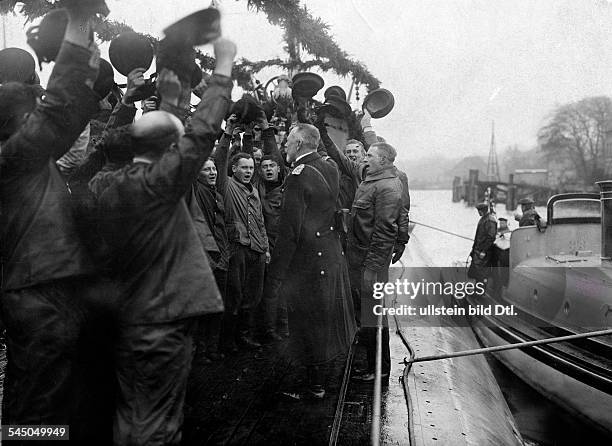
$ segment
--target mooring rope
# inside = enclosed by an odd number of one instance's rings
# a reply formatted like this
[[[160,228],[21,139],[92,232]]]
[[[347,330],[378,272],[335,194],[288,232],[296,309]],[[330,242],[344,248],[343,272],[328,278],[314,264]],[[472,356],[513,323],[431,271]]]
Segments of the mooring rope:
[[[439,228],[422,223],[412,220],[411,221],[411,222],[416,224],[417,225],[423,226],[441,232],[461,238],[471,241],[473,241],[473,239],[469,237],[459,234],[455,233]]]

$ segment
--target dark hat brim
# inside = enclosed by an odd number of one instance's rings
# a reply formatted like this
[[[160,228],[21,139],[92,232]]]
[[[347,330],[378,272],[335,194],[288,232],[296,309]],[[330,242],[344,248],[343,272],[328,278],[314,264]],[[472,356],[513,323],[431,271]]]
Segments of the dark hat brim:
[[[363,105],[363,109],[368,111],[372,118],[377,119],[382,118],[389,114],[394,107],[395,102],[392,93],[388,90],[381,88],[369,93],[364,100]]]
[[[230,108],[230,112],[228,117],[232,114],[236,114],[239,123],[247,124],[255,121],[258,117],[262,108],[255,98],[249,95],[245,94],[242,98],[233,104]]]
[[[44,16],[39,25],[29,28],[26,33],[27,37],[27,42],[35,52],[38,58],[39,64],[51,62],[55,60],[59,52],[65,34],[68,21],[68,15],[66,9],[53,9]]]
[[[109,48],[109,58],[114,68],[125,77],[132,71],[137,68],[148,70],[151,66],[154,54],[153,47],[149,39],[144,35],[133,32],[126,32],[121,34],[111,41]]]
[[[11,82],[17,82],[28,83],[34,80],[36,63],[34,59],[30,53],[20,48],[8,48],[0,50],[0,83]]]
[[[351,114],[352,110],[350,106],[347,102],[336,96],[330,96],[326,101],[323,106],[323,111],[329,112],[332,115],[337,117],[346,118]]]
[[[341,87],[337,86],[331,86],[325,90],[324,95],[326,101],[329,97],[334,96],[338,97],[344,101],[346,101],[347,97],[346,93]]]
[[[292,79],[292,93],[293,97],[311,98],[316,95],[319,90],[324,87],[324,81],[321,76],[310,72],[305,72],[301,73],[297,73]]]
[[[206,44],[220,36],[221,32],[220,23],[220,14],[218,10],[214,8],[208,8],[196,12],[181,19],[163,30],[167,39],[190,46],[197,46]]]

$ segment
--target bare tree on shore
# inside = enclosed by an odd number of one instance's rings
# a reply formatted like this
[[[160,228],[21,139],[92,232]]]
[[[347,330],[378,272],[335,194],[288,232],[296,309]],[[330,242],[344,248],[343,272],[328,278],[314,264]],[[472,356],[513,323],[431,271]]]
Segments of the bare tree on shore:
[[[538,144],[548,159],[558,159],[562,157],[568,157],[576,168],[577,177],[581,179],[585,188],[591,187],[595,181],[603,179],[604,174],[603,161],[605,146],[605,130],[608,122],[612,117],[612,101],[609,97],[600,96],[587,98],[560,106],[553,112],[547,122],[538,132]]]

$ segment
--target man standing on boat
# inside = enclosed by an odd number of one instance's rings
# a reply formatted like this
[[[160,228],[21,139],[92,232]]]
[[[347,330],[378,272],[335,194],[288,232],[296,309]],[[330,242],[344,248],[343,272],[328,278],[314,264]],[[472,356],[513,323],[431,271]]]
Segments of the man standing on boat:
[[[480,281],[486,280],[494,256],[493,251],[497,233],[497,222],[495,218],[489,211],[489,204],[484,202],[475,205],[481,218],[478,223],[473,245],[471,253],[472,261],[468,274],[469,277]]]
[[[536,225],[540,230],[541,224],[541,218],[537,212],[535,208],[535,203],[533,199],[529,198],[524,198],[519,201],[519,203],[521,206],[522,216],[516,216],[515,219],[519,221],[519,227]]]

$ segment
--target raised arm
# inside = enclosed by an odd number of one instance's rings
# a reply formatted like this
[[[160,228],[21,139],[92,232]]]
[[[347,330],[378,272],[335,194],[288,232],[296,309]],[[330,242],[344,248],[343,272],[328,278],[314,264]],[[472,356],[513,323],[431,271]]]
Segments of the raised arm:
[[[324,123],[321,122],[316,124],[318,129],[319,129],[321,140],[325,147],[327,153],[335,162],[338,166],[340,173],[347,175],[359,183],[362,181],[361,174],[362,170],[360,164],[348,159],[346,155],[341,151],[338,148],[329,136]]]
[[[367,150],[370,146],[378,141],[377,135],[371,125],[371,116],[367,110],[364,110],[364,114],[361,120],[361,124],[363,132],[364,137],[365,149]]]
[[[98,74],[99,60],[99,53],[93,45],[90,49],[89,34],[90,27],[88,18],[79,13],[70,12],[66,33],[48,84],[45,99],[39,103],[19,129],[3,144],[0,162],[3,176],[19,174],[25,172],[38,170],[46,164],[51,156],[56,161],[73,145],[98,107],[99,96],[91,89]]]
[[[210,81],[209,86],[185,130],[185,134],[179,140],[176,150],[167,151],[158,162],[152,163],[146,171],[146,180],[152,191],[157,195],[173,201],[181,198],[196,179],[199,172],[206,159],[210,156],[216,139],[221,129],[221,122],[226,115],[230,105],[230,96],[233,83],[230,77],[233,62],[236,52],[236,47],[234,43],[221,37],[214,44],[217,65]],[[159,81],[163,84],[166,80],[169,85],[163,86],[158,82],[158,89],[163,101],[165,93],[180,96],[181,88],[177,76],[169,70],[162,70]],[[178,82],[178,92],[174,89]]]
[[[229,150],[233,133],[237,120],[237,116],[233,113],[227,120],[225,129],[220,140],[215,153],[215,163],[217,170],[217,189],[221,195],[225,196],[228,178]]]

